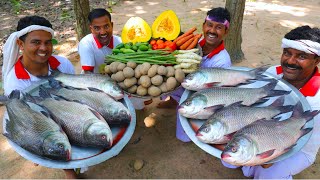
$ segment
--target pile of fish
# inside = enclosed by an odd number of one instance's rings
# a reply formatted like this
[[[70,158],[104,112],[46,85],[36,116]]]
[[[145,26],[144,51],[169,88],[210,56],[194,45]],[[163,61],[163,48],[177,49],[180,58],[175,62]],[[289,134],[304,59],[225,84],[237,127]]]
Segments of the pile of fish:
[[[7,97],[4,96],[0,97],[0,102],[6,104],[9,119],[6,119],[5,133],[4,134],[7,138],[26,150],[43,157],[58,160],[67,161],[71,160],[71,144],[83,147],[91,147],[107,149],[112,148],[113,138],[110,126],[128,126],[131,121],[131,115],[128,109],[118,100],[124,97],[122,90],[111,79],[99,74],[71,75],[61,73],[49,78],[49,88],[42,85],[39,86],[39,96],[35,96],[15,90]]]
[[[184,87],[195,92],[183,102],[179,106],[178,111],[183,117],[204,120],[204,124],[196,131],[196,137],[202,142],[209,144],[227,144],[221,156],[222,160],[231,164],[241,166],[245,165],[250,166],[263,164],[275,158],[288,151],[294,147],[299,138],[310,132],[312,129],[303,127],[306,123],[319,113],[318,111],[308,112],[303,112],[302,106],[299,102],[295,106],[291,105],[284,106],[285,95],[289,94],[291,91],[275,90],[278,81],[274,79],[268,79],[263,74],[264,68],[259,68],[247,71],[213,68],[205,68],[188,75],[182,85]],[[259,88],[250,88],[236,87],[240,85],[259,80],[264,81],[269,83]],[[281,96],[270,105],[265,107],[261,107],[255,106],[270,100],[267,98]],[[293,111],[292,117],[284,121],[280,121],[279,115]]]

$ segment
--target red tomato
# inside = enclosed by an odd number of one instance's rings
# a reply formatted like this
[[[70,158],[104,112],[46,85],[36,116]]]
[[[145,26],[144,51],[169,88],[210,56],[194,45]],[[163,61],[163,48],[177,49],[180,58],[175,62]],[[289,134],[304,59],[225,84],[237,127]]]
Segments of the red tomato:
[[[157,44],[153,44],[155,45],[152,45],[152,49],[154,50],[158,49],[158,45]]]
[[[158,39],[156,43],[159,44],[163,44],[165,42],[163,40],[159,39],[159,41]]]
[[[173,51],[175,51],[177,48],[176,43],[172,42],[170,42],[172,43],[167,46]]]
[[[158,49],[164,49],[165,48],[165,44],[164,43],[160,43],[159,45],[158,43]]]
[[[153,39],[153,40],[150,41],[151,46],[152,45],[156,44],[157,41]]]
[[[165,41],[164,45],[165,43],[165,46],[171,45],[169,44],[173,43],[169,40],[166,40],[168,41]]]

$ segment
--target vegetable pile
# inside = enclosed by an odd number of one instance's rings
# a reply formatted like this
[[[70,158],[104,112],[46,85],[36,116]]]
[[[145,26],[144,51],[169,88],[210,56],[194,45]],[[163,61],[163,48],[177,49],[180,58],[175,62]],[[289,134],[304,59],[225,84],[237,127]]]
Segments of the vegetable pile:
[[[110,75],[112,79],[116,81],[120,87],[130,93],[139,95],[140,96],[144,96],[149,95],[155,97],[160,95],[164,93],[172,91],[178,87],[185,77],[185,73],[180,69],[176,69],[170,65],[166,67],[161,65],[155,64],[151,65],[150,63],[146,62],[142,64],[138,64],[132,61],[128,61],[125,63],[116,61],[111,63],[110,65],[105,65],[104,72]]]
[[[178,64],[173,67],[176,69],[183,69],[181,70],[185,73],[190,73],[195,71],[198,69],[198,65],[199,65],[202,59],[202,57],[195,53],[199,51],[199,49],[192,49],[190,50],[180,50],[174,51],[178,54],[176,56],[175,54],[176,60],[176,61]]]
[[[182,50],[188,50],[192,49],[196,47],[200,38],[201,38],[202,34],[198,34],[194,35],[193,32],[194,32],[198,29],[195,27],[193,27],[183,34],[174,40],[173,42],[175,42],[177,47]]]

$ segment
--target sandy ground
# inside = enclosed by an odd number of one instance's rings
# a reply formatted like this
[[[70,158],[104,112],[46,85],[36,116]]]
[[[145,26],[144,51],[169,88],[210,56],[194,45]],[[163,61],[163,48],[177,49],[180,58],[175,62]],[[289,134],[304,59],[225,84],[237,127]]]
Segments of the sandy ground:
[[[174,109],[157,109],[155,105],[160,101],[154,98],[154,102],[143,111],[137,111],[137,126],[132,138],[119,155],[105,162],[89,168],[90,169],[81,176],[87,178],[216,178],[245,178],[239,168],[235,170],[225,168],[221,165],[220,160],[208,154],[199,148],[193,143],[182,143],[175,138],[176,116]],[[320,2],[316,0],[287,0],[283,1],[265,0],[249,0],[246,4],[242,35],[243,39],[242,46],[246,59],[242,62],[234,65],[239,66],[255,67],[265,64],[278,64],[281,51],[280,45],[281,39],[287,31],[295,27],[306,24],[312,26],[320,25]],[[59,44],[55,47],[57,54],[66,56],[73,62],[78,72],[80,73],[79,58],[76,52],[76,46],[77,42],[75,36],[73,14],[69,13],[72,6],[69,1],[50,1],[49,6],[47,1],[40,2],[36,1],[26,1],[26,7],[17,16],[8,3],[0,2],[0,15],[2,20],[0,24],[0,49],[2,49],[3,42],[16,27],[17,19],[25,15],[37,14],[47,17],[53,22]],[[132,16],[140,16],[151,25],[155,18],[164,10],[171,9],[175,11],[180,20],[182,32],[196,25],[200,34],[203,20],[207,11],[213,7],[224,6],[225,1],[219,0],[185,0],[170,1],[166,0],[155,0],[151,1],[141,0],[134,1],[121,1],[112,7],[112,16],[114,23],[114,34],[121,34],[121,30],[125,22]],[[13,150],[7,142],[4,136],[0,136],[0,178],[65,178],[62,170],[53,169],[37,166],[23,158]],[[320,178],[319,166],[320,158],[318,157],[316,163],[301,173],[294,178]],[[157,124],[151,128],[144,127],[143,119],[151,113],[157,113]],[[132,163],[138,159],[144,160],[144,167],[138,171],[133,168]],[[92,7],[106,7],[108,1],[90,1]],[[0,112],[2,116],[5,107],[1,107]],[[0,124],[2,124],[2,117],[0,118]]]

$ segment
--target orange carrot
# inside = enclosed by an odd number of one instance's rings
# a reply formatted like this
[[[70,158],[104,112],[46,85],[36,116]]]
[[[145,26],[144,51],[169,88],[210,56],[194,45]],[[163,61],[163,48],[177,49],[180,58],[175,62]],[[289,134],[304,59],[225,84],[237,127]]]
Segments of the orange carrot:
[[[187,36],[191,34],[198,29],[195,27],[194,27],[190,29],[186,32],[177,38],[173,41],[175,43],[181,39],[182,38]]]
[[[178,41],[176,43],[177,46],[179,47],[183,44],[190,39],[194,37],[194,34],[191,34],[187,36],[182,38]]]
[[[202,34],[197,34],[197,36],[196,34],[192,43],[190,43],[190,45],[185,49],[188,50],[195,48],[198,43],[199,39],[201,38]]]
[[[190,44],[194,41],[195,37],[195,36],[191,38],[179,47],[180,50],[184,50],[188,47],[189,47]]]

